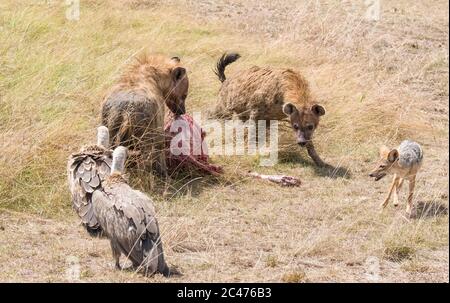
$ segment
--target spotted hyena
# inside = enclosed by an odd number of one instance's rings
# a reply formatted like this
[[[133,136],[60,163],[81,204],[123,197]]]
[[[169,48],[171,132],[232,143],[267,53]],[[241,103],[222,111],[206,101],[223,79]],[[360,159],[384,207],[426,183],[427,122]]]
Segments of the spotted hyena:
[[[319,124],[320,119],[325,113],[324,107],[316,103],[311,95],[308,83],[300,73],[292,69],[286,69],[255,66],[238,72],[229,78],[225,76],[225,67],[240,58],[239,54],[224,54],[217,62],[216,73],[222,83],[219,94],[219,100],[212,112],[213,117],[230,119],[237,116],[241,121],[252,120],[281,120],[288,119],[295,135],[296,141],[301,147],[306,147],[309,154],[316,164],[320,166],[325,165],[316,152],[312,140],[313,135]]]

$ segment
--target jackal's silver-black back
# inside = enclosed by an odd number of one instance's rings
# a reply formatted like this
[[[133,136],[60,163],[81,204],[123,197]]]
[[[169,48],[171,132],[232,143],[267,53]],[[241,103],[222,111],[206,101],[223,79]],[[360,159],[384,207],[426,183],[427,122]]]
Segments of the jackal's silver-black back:
[[[416,165],[421,163],[423,159],[423,151],[420,145],[417,143],[413,141],[408,140],[404,140],[400,145],[398,149],[399,155],[399,162],[400,166],[405,167]]]

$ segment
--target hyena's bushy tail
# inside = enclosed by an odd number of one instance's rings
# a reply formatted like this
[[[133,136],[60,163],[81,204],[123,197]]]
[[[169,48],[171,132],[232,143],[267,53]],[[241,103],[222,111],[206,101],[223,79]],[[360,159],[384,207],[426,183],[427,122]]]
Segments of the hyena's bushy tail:
[[[218,61],[216,65],[216,69],[214,71],[215,73],[218,77],[221,82],[224,82],[226,79],[225,74],[224,74],[226,66],[234,62],[241,57],[238,53],[224,53]]]

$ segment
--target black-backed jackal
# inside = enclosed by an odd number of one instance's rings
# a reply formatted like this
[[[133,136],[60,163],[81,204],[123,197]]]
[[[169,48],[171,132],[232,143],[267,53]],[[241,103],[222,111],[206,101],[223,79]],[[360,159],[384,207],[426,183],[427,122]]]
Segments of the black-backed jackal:
[[[397,149],[390,149],[385,146],[380,147],[380,159],[375,169],[370,173],[370,177],[374,177],[376,182],[388,174],[392,174],[394,175],[392,183],[390,187],[388,195],[381,206],[386,207],[393,193],[394,196],[394,206],[399,205],[398,194],[405,178],[409,181],[409,194],[407,200],[407,205],[406,212],[410,217],[413,204],[413,197],[417,172],[421,168],[423,157],[423,152],[421,147],[418,143],[408,140],[404,140]]]

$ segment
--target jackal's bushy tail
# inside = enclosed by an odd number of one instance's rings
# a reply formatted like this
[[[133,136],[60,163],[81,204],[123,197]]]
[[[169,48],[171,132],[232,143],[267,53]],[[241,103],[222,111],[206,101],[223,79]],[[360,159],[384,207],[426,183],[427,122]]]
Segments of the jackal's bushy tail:
[[[218,77],[221,82],[224,82],[226,79],[225,74],[224,74],[226,66],[234,62],[241,57],[238,53],[233,53],[227,54],[229,53],[224,53],[218,61],[216,65],[216,69],[214,71],[215,73]]]

